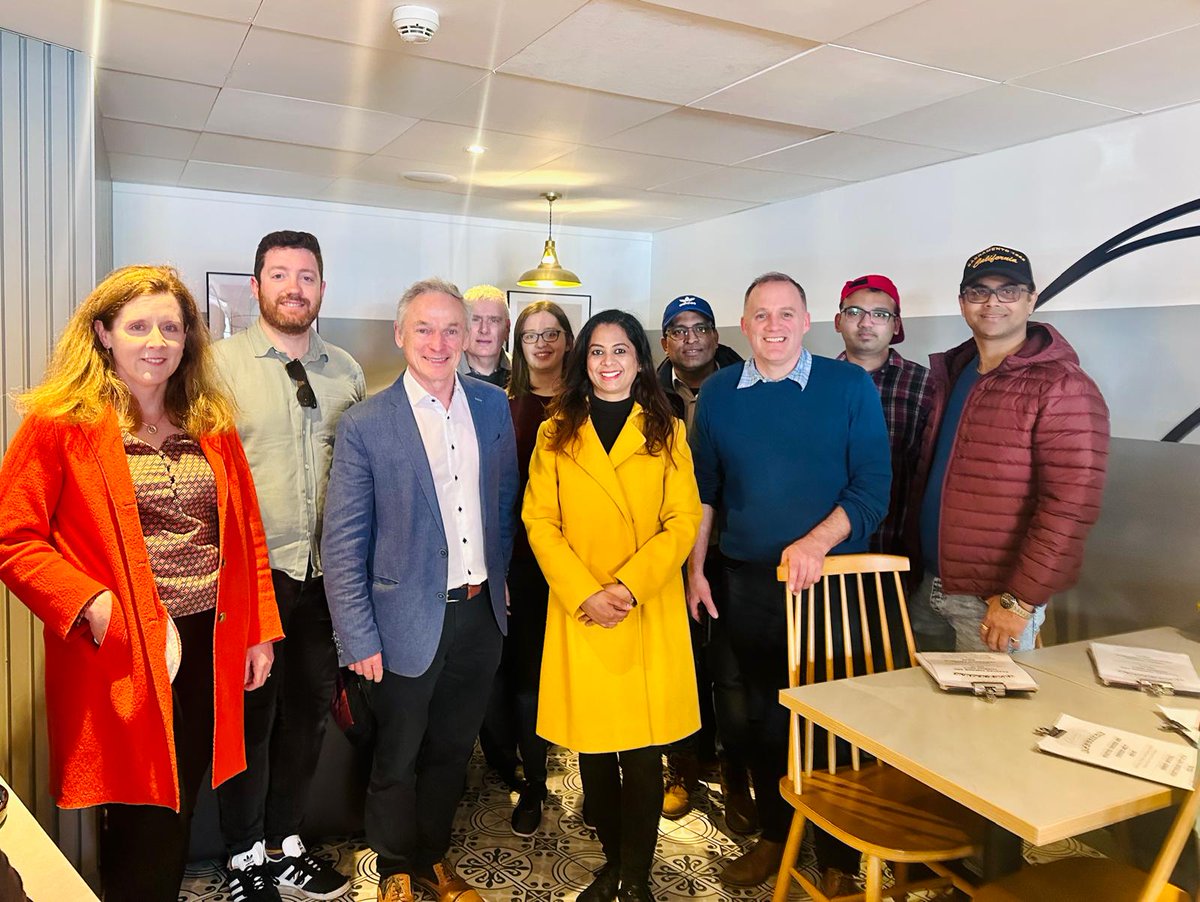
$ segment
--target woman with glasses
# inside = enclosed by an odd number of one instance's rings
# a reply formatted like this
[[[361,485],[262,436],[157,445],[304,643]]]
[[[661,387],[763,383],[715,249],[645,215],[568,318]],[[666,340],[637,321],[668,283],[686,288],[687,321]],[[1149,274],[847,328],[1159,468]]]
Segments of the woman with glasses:
[[[511,817],[511,829],[517,836],[532,836],[540,825],[546,796],[547,744],[537,733],[538,691],[549,589],[522,529],[517,529],[507,583],[510,596],[509,624],[500,666],[481,733],[481,742],[488,760],[508,783],[518,786],[521,795]],[[565,360],[575,338],[567,314],[554,302],[538,301],[521,310],[514,329],[516,344],[508,387],[515,434],[522,494],[528,479],[529,461],[548,406],[562,386]],[[525,780],[518,784],[515,775],[519,751]]]
[[[639,322],[629,313],[610,309],[589,319],[568,359],[563,388],[551,405],[533,453],[523,509],[528,538],[550,588],[538,715],[538,735],[579,752],[583,786],[607,862],[579,897],[582,902],[638,902],[651,899],[649,880],[662,801],[662,746],[694,733],[699,728],[699,711],[681,569],[697,533],[701,509],[683,422],[676,419],[656,378],[648,340]]]
[[[25,417],[0,467],[0,580],[44,622],[51,793],[63,809],[101,805],[100,878],[106,902],[172,902],[177,898],[188,850],[191,814],[202,776],[211,765],[213,786],[244,769],[243,690],[259,688],[271,672],[272,642],[281,636],[257,502],[244,452],[234,429],[232,403],[218,386],[211,364],[208,333],[189,291],[169,267],[129,266],[110,274],[77,309],[56,345],[44,382],[18,399]]]

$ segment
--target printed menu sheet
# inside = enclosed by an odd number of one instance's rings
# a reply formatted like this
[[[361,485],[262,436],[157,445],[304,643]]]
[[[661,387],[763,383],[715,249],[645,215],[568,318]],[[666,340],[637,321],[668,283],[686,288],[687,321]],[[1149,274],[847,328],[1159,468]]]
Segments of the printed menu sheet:
[[[1149,737],[1081,720],[1063,713],[1054,724],[1060,735],[1043,737],[1038,742],[1038,748],[1045,752],[1078,761],[1091,764],[1181,789],[1190,790],[1195,786],[1197,751],[1195,747]]]
[[[1146,683],[1168,686],[1176,693],[1200,693],[1200,678],[1190,657],[1185,654],[1138,647],[1123,646],[1094,642],[1088,647],[1098,677],[1105,685],[1136,686]]]
[[[917,660],[942,689],[973,691],[978,684],[1002,685],[1005,691],[1033,691],[1039,688],[1029,673],[1012,660],[1009,655],[997,652],[923,652],[916,655]]]

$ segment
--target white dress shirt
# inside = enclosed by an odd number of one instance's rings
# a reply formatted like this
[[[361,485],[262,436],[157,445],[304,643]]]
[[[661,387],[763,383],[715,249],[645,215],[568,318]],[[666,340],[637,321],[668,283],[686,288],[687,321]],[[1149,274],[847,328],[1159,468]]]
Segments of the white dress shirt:
[[[404,376],[404,387],[413,411],[432,475],[448,549],[448,589],[485,582],[487,575],[481,500],[479,447],[470,409],[460,377],[456,376],[449,410],[406,372]]]

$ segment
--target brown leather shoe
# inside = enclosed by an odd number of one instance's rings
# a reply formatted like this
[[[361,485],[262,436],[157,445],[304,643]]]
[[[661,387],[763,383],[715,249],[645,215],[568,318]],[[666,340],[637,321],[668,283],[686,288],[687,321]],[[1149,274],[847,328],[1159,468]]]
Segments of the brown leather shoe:
[[[751,797],[747,773],[743,768],[734,768],[722,761],[720,769],[720,775],[726,825],[734,832],[745,835],[755,832],[759,825],[758,812],[754,801]]]
[[[784,844],[759,838],[751,849],[730,863],[720,874],[720,881],[732,886],[757,886],[778,873],[782,858]]]
[[[411,885],[411,878],[406,874],[396,874],[385,877],[381,880],[378,887],[377,898],[378,902],[415,902],[415,897]]]
[[[427,891],[435,896],[439,902],[484,902],[478,892],[457,875],[451,866],[446,861],[439,861],[432,866],[432,877],[420,874],[416,875],[416,882]]]

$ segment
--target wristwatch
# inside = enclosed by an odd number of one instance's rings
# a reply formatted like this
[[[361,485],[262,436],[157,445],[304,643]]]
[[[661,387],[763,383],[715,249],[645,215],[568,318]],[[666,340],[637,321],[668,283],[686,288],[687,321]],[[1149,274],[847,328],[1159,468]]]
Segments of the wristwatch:
[[[1032,617],[1033,612],[1025,609],[1017,598],[1011,592],[1005,592],[1000,595],[999,603],[1002,608],[1018,615],[1023,619],[1028,620]]]

